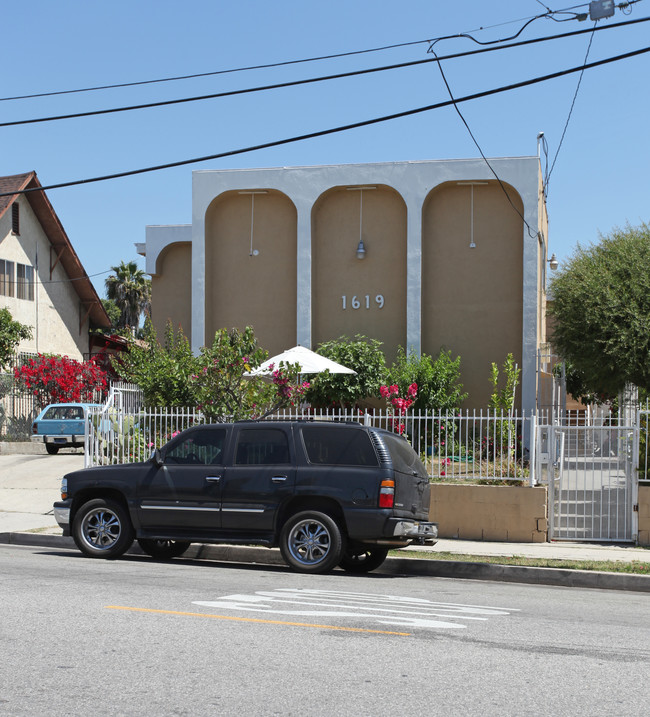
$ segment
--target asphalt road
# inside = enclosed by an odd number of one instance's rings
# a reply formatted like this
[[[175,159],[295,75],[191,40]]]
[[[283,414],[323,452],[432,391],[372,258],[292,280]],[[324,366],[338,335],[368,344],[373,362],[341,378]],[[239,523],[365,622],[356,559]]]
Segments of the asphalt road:
[[[187,560],[159,564],[148,558],[129,557],[118,561],[90,560],[73,551],[0,545],[0,591],[3,607],[2,634],[3,678],[0,684],[0,715],[205,715],[433,715],[646,714],[650,634],[647,595],[634,593],[373,574],[363,577],[337,573],[325,576],[301,576],[281,567],[242,566]]]

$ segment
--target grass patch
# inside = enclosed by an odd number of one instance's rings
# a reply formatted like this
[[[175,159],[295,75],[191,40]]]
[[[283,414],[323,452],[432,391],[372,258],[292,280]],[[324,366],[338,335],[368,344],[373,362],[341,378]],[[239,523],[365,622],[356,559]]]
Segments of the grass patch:
[[[400,550],[394,550],[389,553],[390,557],[410,558],[464,562],[471,562],[512,566],[557,568],[575,570],[637,574],[650,575],[650,562],[632,561],[604,561],[531,558],[523,556],[483,556],[453,553],[449,552],[434,552],[424,551],[408,554],[408,551]]]

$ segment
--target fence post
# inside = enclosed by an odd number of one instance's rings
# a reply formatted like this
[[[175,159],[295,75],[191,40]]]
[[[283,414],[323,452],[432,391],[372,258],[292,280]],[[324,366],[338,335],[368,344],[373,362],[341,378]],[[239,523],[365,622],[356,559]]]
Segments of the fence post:
[[[530,421],[530,434],[529,465],[529,469],[530,487],[534,487],[537,483],[536,470],[536,455],[537,433],[537,417],[535,412],[531,410]]]

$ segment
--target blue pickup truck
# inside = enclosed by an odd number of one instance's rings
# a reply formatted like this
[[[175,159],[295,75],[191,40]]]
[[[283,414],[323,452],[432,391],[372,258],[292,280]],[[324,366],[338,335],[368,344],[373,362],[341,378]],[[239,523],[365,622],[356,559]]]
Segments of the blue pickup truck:
[[[57,454],[60,448],[71,447],[84,447],[86,417],[89,408],[100,408],[100,404],[76,403],[61,403],[47,405],[37,417],[33,423],[31,441],[44,443],[48,454],[52,455]]]

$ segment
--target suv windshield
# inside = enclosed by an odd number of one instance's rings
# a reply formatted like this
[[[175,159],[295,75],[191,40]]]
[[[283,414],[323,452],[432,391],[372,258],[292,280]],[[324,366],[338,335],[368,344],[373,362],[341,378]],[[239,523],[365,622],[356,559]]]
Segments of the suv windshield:
[[[407,440],[397,436],[388,433],[381,436],[382,439],[389,451],[392,459],[394,469],[400,472],[419,476],[424,478],[428,478],[428,474],[422,462]]]

